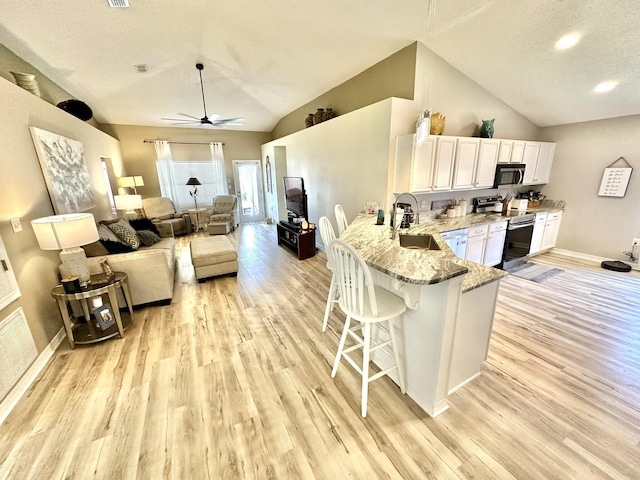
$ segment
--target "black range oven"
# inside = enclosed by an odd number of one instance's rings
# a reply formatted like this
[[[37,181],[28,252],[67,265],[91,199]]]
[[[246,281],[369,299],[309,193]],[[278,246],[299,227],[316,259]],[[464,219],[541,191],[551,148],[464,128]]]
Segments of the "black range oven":
[[[507,269],[508,267],[520,262],[525,261],[529,253],[532,239],[535,220],[535,214],[520,214],[509,219],[503,257],[503,269]]]

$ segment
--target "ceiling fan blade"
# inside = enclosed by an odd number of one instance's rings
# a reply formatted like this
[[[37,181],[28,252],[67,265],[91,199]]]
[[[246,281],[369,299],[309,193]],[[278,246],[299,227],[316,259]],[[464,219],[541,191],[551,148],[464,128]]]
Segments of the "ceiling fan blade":
[[[235,117],[237,118],[218,119],[212,122],[215,124],[239,125],[244,125],[244,119],[241,117]]]
[[[160,119],[165,120],[179,122],[188,124],[193,123],[199,123],[200,121],[200,119],[196,119],[192,120],[187,119],[167,118],[163,117]]]
[[[180,115],[191,118],[191,119],[200,120],[200,118],[190,115],[182,113],[177,113]]]

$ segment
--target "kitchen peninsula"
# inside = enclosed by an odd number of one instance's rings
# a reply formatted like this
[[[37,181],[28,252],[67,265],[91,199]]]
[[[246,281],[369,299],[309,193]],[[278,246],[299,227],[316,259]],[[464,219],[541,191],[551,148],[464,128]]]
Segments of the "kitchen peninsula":
[[[436,224],[413,225],[407,233],[411,235],[431,235],[436,244],[435,249],[420,249],[400,247],[400,234],[391,240],[389,225],[376,225],[376,216],[361,214],[349,226],[340,238],[356,248],[369,266],[375,283],[403,297],[408,309],[395,324],[397,341],[404,370],[407,394],[433,418],[448,408],[447,397],[451,393],[480,374],[480,368],[487,355],[500,277],[506,274],[502,271],[457,258],[439,234],[443,227]],[[380,349],[373,356],[373,360],[382,370],[393,364],[393,359]],[[397,373],[393,372],[389,376],[398,384]]]

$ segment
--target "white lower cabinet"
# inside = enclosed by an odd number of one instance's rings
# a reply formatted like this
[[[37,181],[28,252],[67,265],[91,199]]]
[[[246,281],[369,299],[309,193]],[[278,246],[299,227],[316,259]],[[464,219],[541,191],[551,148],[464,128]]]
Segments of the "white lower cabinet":
[[[547,213],[545,212],[536,213],[536,214],[533,232],[531,241],[531,245],[529,253],[531,255],[538,253],[542,250],[542,241],[546,223],[547,219]]]
[[[547,220],[545,226],[541,244],[541,250],[546,250],[555,247],[557,240],[562,216],[562,212],[560,210],[559,212],[548,213]]]
[[[508,222],[504,221],[505,222],[498,222],[490,224],[486,243],[484,261],[483,263],[488,266],[494,266],[499,264],[502,262],[504,246],[506,237]]]
[[[505,239],[506,237],[507,221],[484,224],[469,228],[469,232],[467,244],[467,251],[465,259],[481,264],[492,266],[498,265],[502,260]]]
[[[484,263],[485,249],[486,244],[489,224],[485,224],[477,226],[471,227],[470,226],[467,243],[467,249],[465,259],[477,263],[482,264]]]

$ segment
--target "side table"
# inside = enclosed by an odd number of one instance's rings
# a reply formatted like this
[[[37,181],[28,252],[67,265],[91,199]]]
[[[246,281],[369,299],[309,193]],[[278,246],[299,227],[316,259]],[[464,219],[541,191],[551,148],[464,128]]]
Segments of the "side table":
[[[191,221],[195,231],[206,230],[207,227],[205,219],[206,217],[205,212],[207,212],[207,208],[199,208],[197,209],[189,209],[188,212],[191,218]]]
[[[99,342],[119,335],[123,339],[125,327],[133,323],[133,310],[127,274],[123,272],[115,272],[115,280],[105,285],[103,274],[91,274],[91,284],[80,292],[66,293],[62,285],[55,286],[50,293],[57,302],[71,348],[75,348],[75,344],[89,344]],[[94,322],[88,304],[88,298],[99,296],[108,293],[109,302],[115,318],[116,323],[105,330],[101,330]],[[71,321],[76,315],[69,313],[70,303],[75,300],[80,302],[86,322],[77,322],[74,326]],[[129,312],[129,318],[123,323],[118,303],[117,294],[117,288],[121,289],[127,304]]]

